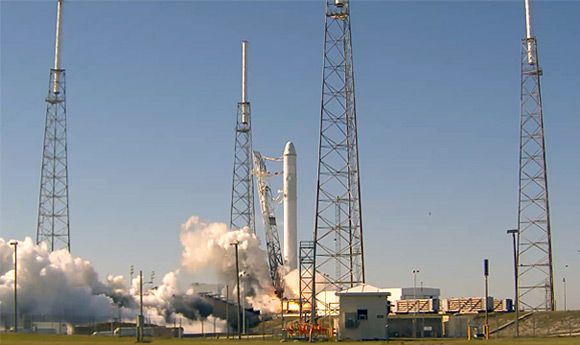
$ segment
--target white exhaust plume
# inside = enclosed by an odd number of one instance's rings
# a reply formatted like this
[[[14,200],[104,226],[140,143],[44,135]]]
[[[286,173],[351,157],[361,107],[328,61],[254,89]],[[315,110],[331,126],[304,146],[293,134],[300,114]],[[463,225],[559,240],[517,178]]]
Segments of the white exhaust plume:
[[[100,321],[109,319],[111,314],[111,303],[120,304],[124,320],[133,320],[138,312],[138,279],[134,279],[132,288],[128,288],[124,277],[109,275],[104,283],[99,280],[97,273],[89,261],[73,257],[65,250],[49,252],[45,244],[35,245],[30,237],[28,237],[18,245],[18,310],[23,315],[50,315],[72,322],[90,319]],[[161,285],[144,296],[145,313],[148,319],[165,322],[175,320],[180,317],[191,320],[197,320],[208,317],[213,310],[212,306],[197,296],[180,293],[176,287],[175,272],[170,272],[164,277]],[[13,249],[5,239],[0,238],[0,308],[8,313],[13,310],[14,281],[13,258]]]
[[[220,282],[230,286],[230,296],[235,296],[235,251],[231,243],[239,240],[239,252],[242,293],[246,307],[253,307],[264,312],[277,312],[280,302],[275,299],[267,265],[267,253],[261,249],[259,240],[246,229],[230,230],[225,224],[204,222],[198,217],[191,217],[182,226],[180,237],[183,247],[181,267],[165,275],[160,285],[148,290],[143,300],[145,317],[151,322],[159,324],[173,324],[181,320],[185,330],[201,330],[201,321],[212,322],[206,330],[213,329],[213,305],[191,291],[179,292],[178,283],[182,272],[196,273],[213,272]],[[73,256],[66,250],[48,252],[46,244],[37,245],[28,237],[18,245],[18,309],[22,315],[52,315],[71,322],[84,320],[107,321],[111,314],[111,303],[122,305],[121,313],[124,320],[133,321],[139,310],[139,278],[133,279],[130,286],[122,275],[109,275],[103,283],[89,261]],[[13,260],[14,248],[5,240],[0,237],[0,309],[9,313],[13,310],[14,279]],[[216,330],[225,330],[225,321],[216,319]],[[294,287],[288,291],[296,292]]]
[[[236,276],[235,257],[235,251],[232,245],[235,241],[239,241],[239,260],[241,276],[240,284],[243,296],[246,300],[246,305],[265,311],[276,311],[279,303],[273,300],[274,293],[267,265],[267,255],[265,251],[259,248],[260,243],[257,237],[246,228],[231,230],[223,223],[207,223],[194,215],[183,224],[180,239],[184,250],[182,254],[182,265],[188,272],[193,273],[213,268],[220,281],[234,287],[232,296],[236,294],[235,283]],[[221,294],[225,295],[225,291]]]
[[[97,274],[89,262],[80,258],[74,258],[65,250],[56,251],[49,253],[46,245],[35,245],[31,238],[27,237],[24,241],[20,242],[18,248],[18,273],[19,311],[24,314],[69,316],[71,318],[86,316],[104,317],[110,314],[110,304],[114,295],[124,296],[118,289],[120,285],[125,285],[121,277],[109,277],[110,286],[100,282]],[[0,255],[2,259],[0,273],[0,307],[4,310],[13,310],[14,279],[13,260],[13,249],[4,239],[0,238]]]

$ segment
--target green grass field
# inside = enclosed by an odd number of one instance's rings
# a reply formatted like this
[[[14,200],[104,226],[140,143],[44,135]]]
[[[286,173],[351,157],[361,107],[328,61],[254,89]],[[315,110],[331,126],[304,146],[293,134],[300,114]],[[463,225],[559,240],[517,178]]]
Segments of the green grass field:
[[[473,345],[478,344],[501,345],[580,345],[580,337],[568,337],[566,338],[525,338],[513,339],[509,338],[499,339],[493,339],[488,341],[482,340],[474,340],[470,342],[465,339],[423,339],[417,340],[403,339],[399,339],[387,341],[367,342],[339,342],[344,345],[353,344],[381,344],[404,345]],[[125,344],[135,344],[134,338],[99,337],[83,336],[38,335],[24,334],[20,334],[0,333],[0,344],[5,345],[61,345],[80,344],[78,345]],[[236,340],[194,339],[153,339],[151,344],[168,345],[186,345],[190,344],[195,345],[222,345],[240,343],[248,345],[258,345],[279,344],[280,340],[249,340],[245,339],[240,341]]]

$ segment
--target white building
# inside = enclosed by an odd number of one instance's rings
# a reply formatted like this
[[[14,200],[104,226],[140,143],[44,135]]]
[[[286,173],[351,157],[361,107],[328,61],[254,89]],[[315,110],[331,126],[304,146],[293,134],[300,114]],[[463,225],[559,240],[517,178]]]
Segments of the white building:
[[[413,299],[439,299],[440,295],[440,289],[436,288],[419,287],[415,288],[411,287],[407,287],[405,288],[386,288],[381,290],[387,291],[391,293],[390,301],[404,300]]]
[[[225,286],[224,284],[213,284],[195,282],[195,283],[191,284],[188,292],[191,293],[200,294],[207,293],[215,295],[221,295],[224,290]],[[230,289],[230,294],[231,292],[231,287]]]
[[[58,334],[69,335],[73,334],[74,328],[72,324],[64,322],[32,322],[32,333],[41,334]]]
[[[342,291],[335,293],[339,297],[340,309],[340,313],[338,329],[338,336],[340,340],[346,339],[357,340],[382,340],[387,339],[387,299],[390,294],[386,289],[381,289],[365,284],[364,284]]]

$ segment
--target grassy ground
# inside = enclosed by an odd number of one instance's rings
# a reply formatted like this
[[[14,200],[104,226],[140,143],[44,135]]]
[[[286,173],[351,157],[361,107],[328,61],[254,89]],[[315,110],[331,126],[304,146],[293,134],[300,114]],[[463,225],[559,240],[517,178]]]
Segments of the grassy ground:
[[[422,339],[418,340],[402,339],[390,340],[392,341],[364,342],[360,343],[354,342],[339,342],[344,345],[353,344],[372,344],[411,345],[473,345],[477,344],[502,345],[576,345],[580,344],[580,337],[573,337],[571,338],[543,338],[495,339],[487,341],[483,340],[474,340],[470,342],[464,339]],[[83,336],[38,335],[0,333],[0,344],[5,345],[67,345],[71,344],[88,345],[116,344],[120,345],[125,344],[135,344],[134,338],[99,337]],[[249,340],[245,339],[241,341],[236,340],[194,339],[153,339],[152,344],[165,345],[223,345],[239,343],[249,345],[258,345],[279,344],[280,340]]]

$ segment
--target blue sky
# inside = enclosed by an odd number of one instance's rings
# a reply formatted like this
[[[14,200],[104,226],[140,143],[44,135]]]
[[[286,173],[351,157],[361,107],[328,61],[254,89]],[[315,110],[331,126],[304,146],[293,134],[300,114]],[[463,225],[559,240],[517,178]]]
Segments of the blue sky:
[[[194,214],[210,221],[228,222],[229,215],[236,107],[240,97],[241,40],[249,40],[249,96],[252,106],[254,148],[270,156],[280,155],[287,140],[293,140],[298,154],[299,241],[310,239],[313,231],[324,24],[324,1],[68,1],[64,5],[62,66],[67,70],[67,93],[71,238],[72,253],[90,260],[101,274],[128,274],[130,265],[160,274],[178,267],[181,250],[178,236],[181,224]],[[353,1],[351,8],[367,281],[376,286],[412,286],[412,269],[420,269],[419,282],[442,289],[443,296],[474,296],[483,294],[482,260],[491,259],[490,294],[500,298],[512,298],[511,242],[504,230],[517,227],[520,42],[524,35],[523,1]],[[46,93],[54,55],[56,1],[2,1],[1,5],[1,106],[1,236],[7,239],[35,235]],[[562,276],[567,276],[569,292],[580,288],[580,236],[577,222],[580,160],[578,153],[580,72],[573,63],[580,54],[579,1],[534,1],[533,13],[541,66],[552,219],[555,279],[558,303],[562,304]],[[580,308],[580,296],[569,293],[567,307]],[[273,180],[273,190],[281,187],[281,181]]]

